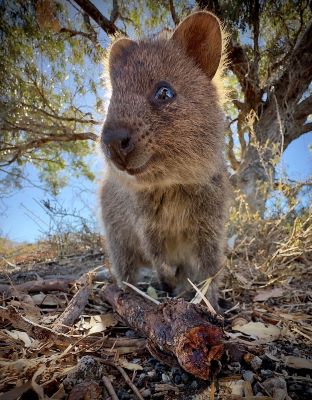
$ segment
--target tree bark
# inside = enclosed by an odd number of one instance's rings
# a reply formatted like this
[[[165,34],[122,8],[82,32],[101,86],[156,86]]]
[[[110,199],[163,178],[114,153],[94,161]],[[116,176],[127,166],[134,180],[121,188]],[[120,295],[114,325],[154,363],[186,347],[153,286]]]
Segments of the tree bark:
[[[162,304],[157,305],[144,301],[138,294],[124,292],[115,285],[108,285],[103,291],[104,300],[109,302],[125,323],[147,338],[148,348],[152,355],[161,361],[171,366],[179,363],[182,368],[199,378],[206,379],[212,378],[220,369],[220,360],[224,352],[222,324],[221,319],[213,316],[203,307],[189,303],[182,299],[171,299]]]
[[[306,120],[311,111],[312,96],[300,103],[300,99],[307,89],[312,79],[312,64],[311,60],[312,48],[312,19],[306,26],[305,30],[301,33],[302,25],[298,31],[296,43],[290,53],[277,63],[279,68],[284,71],[277,80],[266,87],[260,87],[259,64],[261,53],[259,44],[261,12],[261,2],[255,0],[252,4],[250,15],[250,27],[253,33],[253,49],[251,53],[246,51],[245,47],[232,39],[228,43],[228,67],[236,76],[244,94],[244,102],[238,102],[238,132],[241,148],[241,160],[236,159],[233,150],[233,140],[229,145],[228,152],[232,166],[235,172],[231,178],[232,183],[244,193],[252,210],[263,212],[270,184],[274,182],[275,166],[273,160],[280,156],[290,143],[302,135],[312,130],[312,123]],[[89,0],[74,0],[90,18],[91,18],[108,34],[124,33],[115,24],[117,12],[113,10],[114,18],[107,19],[100,12]],[[198,9],[213,11],[223,22],[225,13],[224,6],[217,0],[197,0]],[[179,20],[171,0],[168,8],[176,25]],[[251,114],[255,116],[251,128],[246,126],[246,121]],[[250,139],[247,144],[244,135],[248,131]],[[265,100],[263,94],[268,95]],[[271,67],[276,69],[276,64]]]
[[[302,96],[308,88],[312,78],[312,64],[311,60],[312,48],[312,19],[308,23],[304,31],[297,35],[297,41],[290,53],[279,62],[279,67],[283,72],[277,79],[266,88],[261,88],[259,84],[259,62],[260,58],[259,39],[259,29],[261,16],[260,3],[256,0],[252,5],[250,13],[250,25],[253,35],[253,51],[247,55],[244,46],[230,39],[228,45],[228,66],[237,78],[244,95],[244,101],[234,103],[239,111],[237,121],[237,131],[240,143],[241,156],[239,161],[235,156],[233,139],[229,141],[228,150],[229,160],[234,171],[231,180],[234,186],[243,192],[251,209],[263,213],[268,192],[274,182],[276,162],[290,143],[305,133],[312,131],[312,122],[307,122],[307,118],[312,112],[312,95],[300,102]],[[225,11],[218,0],[197,0],[198,7],[216,13],[220,19],[224,20]],[[254,118],[251,125],[246,128],[247,120],[252,114]],[[249,143],[245,142],[244,135],[249,132]],[[264,99],[264,93],[268,96]]]

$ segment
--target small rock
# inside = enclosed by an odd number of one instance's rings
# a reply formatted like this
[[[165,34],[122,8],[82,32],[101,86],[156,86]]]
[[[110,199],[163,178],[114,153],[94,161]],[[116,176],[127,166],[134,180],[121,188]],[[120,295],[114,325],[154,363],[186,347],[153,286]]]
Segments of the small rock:
[[[79,361],[76,367],[72,371],[68,373],[67,377],[64,379],[63,384],[66,392],[70,392],[75,386],[81,383],[95,380],[101,376],[102,370],[97,361],[91,356],[83,356]]]
[[[144,384],[143,383],[147,376],[145,373],[141,373],[139,377],[138,378],[137,382],[137,386],[140,387]]]
[[[72,390],[68,398],[68,400],[100,400],[102,397],[102,391],[98,383],[91,381],[86,381],[75,386]]]
[[[256,356],[254,357],[253,358],[250,363],[252,369],[255,371],[259,370],[262,364],[262,361],[260,357]]]
[[[181,374],[181,369],[178,367],[173,367],[172,369],[172,373],[173,375],[176,374]]]
[[[156,373],[154,369],[153,371],[149,371],[147,372],[147,376],[150,378],[154,378],[156,375]]]
[[[263,382],[262,385],[268,392],[272,397],[283,400],[287,398],[288,394],[287,391],[287,387],[285,379],[281,377],[276,377],[274,378],[270,378]]]
[[[127,336],[125,337],[131,338],[135,338],[137,337],[136,333],[132,330],[127,330],[125,334]]]
[[[258,392],[256,395],[256,397],[260,397],[264,396],[262,392]]]
[[[187,384],[189,380],[189,377],[187,373],[182,373],[181,376],[182,382],[185,384]]]
[[[181,375],[180,374],[176,374],[173,379],[175,384],[178,385],[182,383]]]
[[[147,361],[148,364],[154,367],[155,367],[156,363],[157,365],[157,360],[154,358],[149,358]]]
[[[260,371],[260,375],[261,375],[263,379],[267,379],[272,377],[273,376],[273,372],[271,370],[263,369],[261,370]]]
[[[262,365],[263,369],[268,369],[269,371],[269,369],[273,371],[275,370],[276,362],[270,358],[265,355],[263,361]]]
[[[231,372],[236,373],[240,373],[241,367],[241,366],[240,362],[232,362],[229,366],[228,364],[228,368],[229,368]]]
[[[162,373],[161,377],[163,382],[165,383],[169,383],[170,381],[170,379],[168,375],[164,373]]]
[[[162,364],[158,363],[155,365],[155,371],[158,373],[163,371],[164,370],[164,366]]]
[[[197,381],[194,380],[191,384],[190,387],[191,389],[196,390],[198,388],[198,384]]]
[[[146,389],[141,392],[141,393],[144,398],[147,398],[151,396],[151,391],[150,389]]]
[[[248,371],[244,371],[242,374],[243,378],[245,381],[250,381],[248,382],[253,383],[254,379],[254,373],[252,371],[246,370]]]

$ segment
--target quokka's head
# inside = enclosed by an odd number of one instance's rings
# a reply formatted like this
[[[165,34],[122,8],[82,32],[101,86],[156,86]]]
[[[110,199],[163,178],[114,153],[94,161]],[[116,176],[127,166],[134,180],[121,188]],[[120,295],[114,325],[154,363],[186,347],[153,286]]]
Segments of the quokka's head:
[[[141,187],[185,183],[205,182],[221,166],[223,135],[223,116],[221,111],[216,81],[222,57],[222,32],[219,21],[213,14],[206,12],[198,12],[189,16],[178,26],[169,39],[150,39],[136,42],[125,38],[119,39],[112,45],[108,60],[108,72],[112,92],[107,116],[102,133],[101,144],[111,172],[115,178]]]

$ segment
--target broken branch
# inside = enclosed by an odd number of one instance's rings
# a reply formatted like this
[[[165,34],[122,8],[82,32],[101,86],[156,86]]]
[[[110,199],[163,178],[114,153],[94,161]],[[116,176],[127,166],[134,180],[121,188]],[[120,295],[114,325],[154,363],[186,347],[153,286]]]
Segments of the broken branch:
[[[167,364],[172,365],[180,364],[183,369],[199,378],[208,379],[219,372],[220,362],[224,349],[222,341],[224,337],[220,319],[211,315],[204,307],[186,302],[184,299],[169,299],[164,303],[157,306],[151,303],[144,302],[141,297],[133,293],[124,292],[115,285],[108,285],[103,291],[104,299],[109,302],[125,323],[147,338],[149,350],[154,357]]]
[[[93,274],[89,273],[84,275],[80,279],[78,283],[82,285],[80,288],[71,300],[66,308],[53,325],[53,329],[57,332],[63,333],[68,331],[70,326],[78,319],[82,312],[88,301],[89,296],[91,292],[93,279]]]
[[[6,297],[10,297],[14,296],[16,292],[25,292],[29,293],[36,292],[62,291],[67,290],[69,285],[73,282],[73,279],[48,279],[44,280],[39,278],[38,280],[30,281],[20,284],[16,285],[12,285],[0,284],[0,293]]]

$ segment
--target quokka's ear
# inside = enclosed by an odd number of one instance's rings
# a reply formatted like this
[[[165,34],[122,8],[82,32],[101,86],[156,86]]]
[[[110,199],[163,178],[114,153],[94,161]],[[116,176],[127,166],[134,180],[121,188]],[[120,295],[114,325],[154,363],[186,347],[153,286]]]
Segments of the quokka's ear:
[[[180,23],[173,34],[172,39],[185,49],[187,53],[205,73],[211,80],[213,78],[217,70],[221,59],[222,51],[222,35],[220,23],[217,17],[209,12],[201,11],[202,12],[197,12],[189,16]]]
[[[108,65],[111,76],[113,76],[115,71],[121,68],[124,63],[131,52],[137,45],[137,43],[127,38],[120,38],[113,43],[110,49],[108,61]]]

